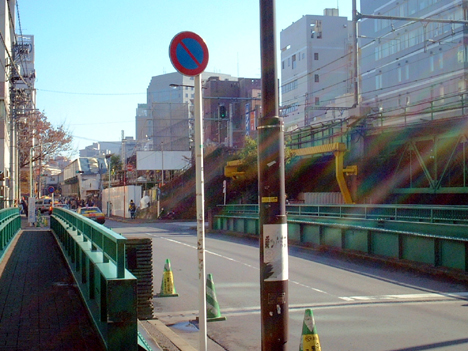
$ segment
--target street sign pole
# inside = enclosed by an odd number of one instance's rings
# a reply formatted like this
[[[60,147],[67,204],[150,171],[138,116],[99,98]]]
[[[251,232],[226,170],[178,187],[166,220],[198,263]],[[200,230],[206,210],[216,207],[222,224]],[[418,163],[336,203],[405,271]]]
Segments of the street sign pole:
[[[203,163],[203,140],[202,115],[201,74],[195,77],[195,99],[194,103],[195,115],[195,133],[194,137],[195,145],[196,177],[196,198],[197,220],[197,249],[198,257],[199,279],[199,330],[200,334],[199,343],[199,350],[207,350],[207,333],[206,290],[205,275],[206,277],[205,266],[205,235],[204,212],[204,186]]]
[[[196,198],[197,220],[197,250],[199,274],[199,351],[207,350],[207,327],[205,261],[205,239],[204,206],[204,186],[203,163],[203,139],[202,116],[202,93],[201,74],[207,66],[209,57],[208,49],[203,39],[193,32],[181,32],[172,39],[169,49],[169,56],[174,67],[182,74],[194,77],[195,86],[194,113],[195,119],[194,123],[195,127],[195,133],[194,137],[195,147],[196,179]]]
[[[260,267],[261,321],[262,351],[278,351],[287,349],[289,308],[288,303],[288,244],[285,199],[284,150],[284,127],[282,119],[279,115],[275,32],[275,0],[260,0],[261,55],[262,79],[262,118],[259,119],[258,134],[259,215],[260,225]]]

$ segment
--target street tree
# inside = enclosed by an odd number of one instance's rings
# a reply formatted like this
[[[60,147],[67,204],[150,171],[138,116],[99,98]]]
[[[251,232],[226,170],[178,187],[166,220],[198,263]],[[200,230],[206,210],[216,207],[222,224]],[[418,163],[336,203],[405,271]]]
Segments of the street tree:
[[[33,145],[33,140],[35,140],[34,145],[39,147],[35,147],[32,162],[34,162],[48,158],[54,158],[59,155],[72,150],[72,136],[63,124],[55,127],[48,121],[44,112],[40,112],[32,114],[26,119],[18,121],[17,127],[18,133],[19,163],[21,168],[28,166],[30,162],[30,150]]]
[[[118,171],[121,171],[122,169],[123,164],[122,163],[121,156],[117,154],[115,154],[111,156],[110,164],[111,166],[111,172],[114,173]]]

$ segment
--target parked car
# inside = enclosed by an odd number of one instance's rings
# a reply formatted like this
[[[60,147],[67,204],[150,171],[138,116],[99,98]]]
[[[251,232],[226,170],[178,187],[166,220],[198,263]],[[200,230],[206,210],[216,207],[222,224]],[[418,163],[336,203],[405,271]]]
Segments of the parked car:
[[[82,215],[88,218],[101,224],[105,223],[105,216],[103,212],[97,207],[82,207],[78,208],[77,213]]]
[[[48,198],[38,198],[40,199],[36,199],[35,204],[36,210],[40,210],[41,214],[42,213],[49,211],[50,207],[52,204],[52,199]]]

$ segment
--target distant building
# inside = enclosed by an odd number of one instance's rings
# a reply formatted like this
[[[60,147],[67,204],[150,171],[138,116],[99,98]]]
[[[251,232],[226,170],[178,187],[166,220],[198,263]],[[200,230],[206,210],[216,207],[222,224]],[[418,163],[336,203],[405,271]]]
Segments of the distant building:
[[[359,26],[361,53],[361,84],[363,112],[374,118],[374,124],[383,126],[422,123],[433,120],[466,116],[467,100],[468,57],[466,24],[399,20],[363,19]],[[445,0],[435,1],[424,0],[417,1],[361,0],[361,10],[363,14],[450,20],[467,20],[468,7],[466,2]]]
[[[123,165],[128,163],[128,159],[132,157],[136,157],[137,145],[138,145],[136,140],[132,137],[125,137],[121,142],[121,153],[120,153]]]
[[[241,148],[244,144],[244,139],[246,135],[256,139],[257,120],[261,115],[261,79],[241,78],[237,78],[237,80],[222,80],[218,77],[211,77],[205,82],[203,91],[204,97],[203,101],[204,125],[204,133],[205,143],[223,144],[227,146]]]
[[[88,146],[81,150],[79,152],[80,157],[96,157],[105,155],[111,153],[121,155],[121,151],[122,143],[121,141],[108,141],[106,142],[98,142]]]
[[[139,145],[140,150],[148,151],[153,149],[152,139],[153,131],[153,120],[148,117],[148,109],[147,104],[139,104],[136,110],[135,125],[136,129],[135,134],[135,138]]]
[[[152,139],[153,150],[161,150],[162,147],[165,151],[186,151],[191,150],[193,139],[193,111],[194,87],[194,77],[185,76],[177,72],[166,74],[152,77],[152,78],[147,90],[147,105],[148,111],[147,130],[152,126],[152,135],[144,138]],[[215,76],[225,80],[231,80],[236,81],[236,78],[229,75],[205,72],[201,76],[203,83],[210,77]]]
[[[139,144],[156,151],[187,151],[192,149],[194,129],[193,103],[194,95],[194,78],[185,76],[177,72],[153,77],[147,91],[147,110],[145,114],[143,104],[138,105],[136,122],[137,126],[137,136]],[[204,130],[205,143],[222,144],[229,146],[239,147],[243,145],[243,141],[246,134],[255,137],[256,133],[256,121],[260,112],[260,98],[261,84],[259,79],[237,78],[230,75],[208,72],[203,72],[202,77],[202,86]]]
[[[347,96],[352,90],[353,86],[352,75],[353,70],[351,44],[352,26],[346,17],[340,17],[337,9],[326,9],[323,16],[315,15],[306,15],[280,32],[281,64],[280,68],[281,76],[281,86],[282,108],[281,113],[284,118],[286,131],[291,130],[336,117],[336,114],[329,114],[326,108],[332,106],[337,108],[344,107],[350,107]]]

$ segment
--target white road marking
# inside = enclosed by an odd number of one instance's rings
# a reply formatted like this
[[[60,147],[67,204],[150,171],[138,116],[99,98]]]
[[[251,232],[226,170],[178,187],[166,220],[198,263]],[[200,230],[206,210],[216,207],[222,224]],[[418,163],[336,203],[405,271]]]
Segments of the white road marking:
[[[432,293],[410,294],[388,295],[366,296],[361,296],[339,297],[339,298],[345,301],[362,301],[386,301],[390,300],[394,301],[417,300],[428,300],[453,299],[466,299],[468,296],[468,292],[444,293],[441,292],[437,293]]]
[[[212,255],[220,257],[230,261],[235,262],[241,264],[250,268],[253,268],[258,270],[259,268],[243,262],[237,260],[230,257],[213,252],[209,250],[205,250],[205,253],[212,254]],[[197,249],[197,247],[196,246],[184,243],[181,242],[173,239],[162,237],[162,239],[169,241],[185,246],[195,249]]]
[[[376,304],[384,306],[391,306],[387,304],[396,302],[418,304],[424,303],[447,302],[454,302],[461,299],[466,300],[468,297],[468,292],[458,292],[454,293],[433,293],[411,294],[391,295],[369,296],[340,297],[343,301],[313,303],[289,304],[289,313],[303,313],[304,309],[310,308],[315,310],[335,308],[352,308],[373,306]],[[175,319],[193,319],[198,315],[199,311],[195,310],[189,310],[185,311],[173,311],[169,313],[160,312],[154,314],[154,317],[169,322]],[[228,316],[240,316],[256,314],[260,314],[260,306],[247,306],[240,308],[222,308],[222,314]]]
[[[312,290],[319,293],[335,297],[346,302],[388,302],[390,301],[395,302],[412,301],[410,300],[418,301],[456,299],[468,299],[468,292],[456,292],[452,293],[436,292],[432,293],[410,294],[386,295],[364,296],[350,296],[340,297],[327,292],[302,283],[293,280],[289,280],[290,283]],[[205,252],[233,262],[235,262],[253,269],[259,270],[258,267],[240,261],[230,257],[213,252],[207,249]],[[180,245],[181,245],[197,250],[196,246],[188,244],[166,237],[162,237],[160,238]],[[294,308],[291,304],[289,308]],[[252,308],[256,310],[256,307]],[[304,306],[303,304],[299,306]]]

